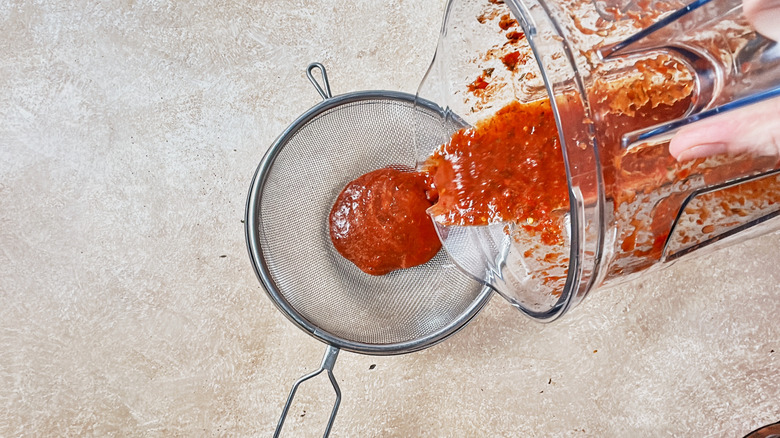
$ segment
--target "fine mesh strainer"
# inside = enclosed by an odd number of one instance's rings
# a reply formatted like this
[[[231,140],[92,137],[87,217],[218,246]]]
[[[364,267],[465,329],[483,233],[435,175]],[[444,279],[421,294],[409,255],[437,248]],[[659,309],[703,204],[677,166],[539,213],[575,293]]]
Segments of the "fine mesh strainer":
[[[423,145],[429,132],[431,142],[457,127],[438,106],[409,94],[387,91],[368,91],[332,96],[324,67],[316,62],[308,66],[306,74],[324,100],[294,121],[271,146],[261,162],[253,179],[247,203],[245,226],[249,253],[256,272],[272,301],[295,324],[329,346],[319,369],[297,381],[289,394],[274,436],[278,436],[298,386],[304,381],[326,371],[337,396],[325,432],[328,437],[342,396],[332,371],[340,349],[366,354],[387,355],[417,351],[441,341],[462,327],[485,305],[492,291],[460,271],[443,250],[426,264],[376,277],[364,273],[335,250],[329,237],[328,216],[335,199],[346,184],[364,173],[388,166],[415,167],[419,149],[433,149],[434,143]],[[322,73],[322,86],[311,74],[317,68]]]

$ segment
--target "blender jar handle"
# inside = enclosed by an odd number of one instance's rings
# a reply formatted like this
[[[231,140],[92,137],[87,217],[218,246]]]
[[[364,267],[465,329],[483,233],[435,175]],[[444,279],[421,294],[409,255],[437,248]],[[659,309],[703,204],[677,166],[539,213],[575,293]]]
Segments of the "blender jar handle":
[[[774,88],[760,92],[756,94],[744,97],[704,111],[691,114],[686,117],[642,129],[629,132],[623,135],[621,139],[621,146],[625,149],[647,144],[653,144],[665,142],[671,139],[674,134],[681,128],[692,123],[723,113],[745,107],[772,98],[780,96],[780,84]]]

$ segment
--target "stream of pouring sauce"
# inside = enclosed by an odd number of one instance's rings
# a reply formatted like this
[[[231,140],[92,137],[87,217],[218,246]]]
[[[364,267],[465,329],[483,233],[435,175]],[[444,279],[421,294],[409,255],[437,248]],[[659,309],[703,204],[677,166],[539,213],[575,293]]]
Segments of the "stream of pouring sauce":
[[[434,256],[441,246],[431,218],[444,225],[472,226],[500,222],[515,222],[530,233],[540,233],[544,244],[557,244],[561,242],[560,216],[552,213],[568,207],[568,191],[561,148],[549,100],[526,103],[513,102],[473,128],[462,129],[432,154],[419,172],[385,168],[370,172],[349,183],[338,197],[331,211],[329,224],[331,238],[338,252],[366,273],[377,275],[426,263]]]

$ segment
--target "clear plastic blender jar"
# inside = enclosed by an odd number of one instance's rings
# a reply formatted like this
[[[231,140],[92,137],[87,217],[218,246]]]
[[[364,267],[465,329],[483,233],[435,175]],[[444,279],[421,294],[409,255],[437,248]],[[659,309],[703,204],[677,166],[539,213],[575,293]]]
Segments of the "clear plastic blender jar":
[[[418,150],[421,163],[455,133],[446,127],[469,124],[477,129],[513,102],[549,101],[563,157],[559,171],[568,186],[567,197],[553,225],[563,238],[553,243],[544,240],[530,217],[469,227],[438,221],[437,228],[447,251],[462,270],[490,286],[522,312],[538,320],[551,321],[565,313],[594,288],[615,284],[670,264],[684,256],[707,251],[780,228],[780,163],[775,156],[717,156],[678,162],[668,153],[668,141],[677,130],[691,123],[780,95],[780,46],[753,31],[742,16],[740,0],[702,0],[688,4],[672,1],[632,0],[452,0],[448,3],[435,58],[417,94],[440,105],[452,122],[438,132],[418,132]],[[503,157],[508,162],[523,160],[521,154]],[[545,191],[541,183],[528,190]]]

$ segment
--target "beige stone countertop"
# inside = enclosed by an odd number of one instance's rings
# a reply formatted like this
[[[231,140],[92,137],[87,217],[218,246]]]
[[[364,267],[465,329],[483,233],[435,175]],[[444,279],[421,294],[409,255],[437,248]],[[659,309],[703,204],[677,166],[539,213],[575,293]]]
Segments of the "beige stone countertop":
[[[371,89],[415,91],[434,53],[445,1],[243,0],[185,1],[146,0],[66,1],[7,0],[0,3],[0,401],[0,436],[271,436],[290,386],[298,377],[318,367],[325,347],[289,322],[266,296],[251,267],[244,240],[244,207],[251,178],[265,150],[290,121],[321,100],[303,75],[307,63],[321,61],[328,67],[334,93]],[[629,436],[740,437],[759,426],[780,420],[780,235],[773,234],[721,250],[704,258],[681,262],[648,278],[594,293],[560,321],[545,326],[525,318],[496,296],[471,324],[443,343],[416,353],[383,358],[342,352],[334,370],[344,395],[332,437]],[[302,387],[282,436],[321,436],[333,396],[324,378]]]

